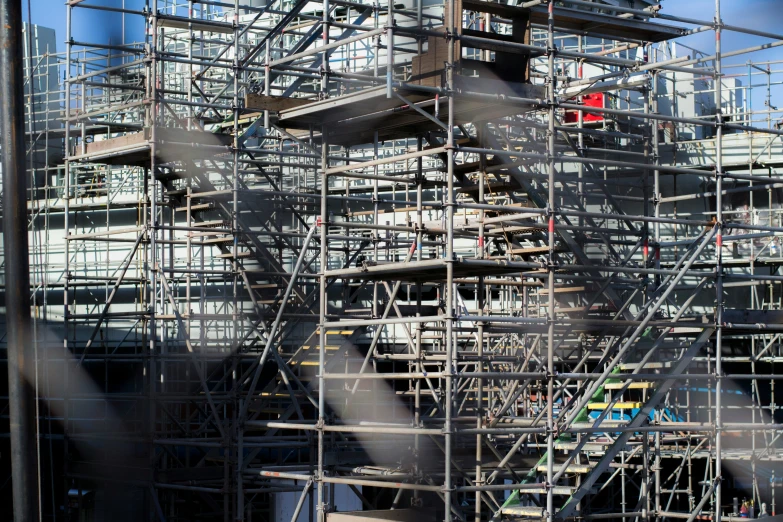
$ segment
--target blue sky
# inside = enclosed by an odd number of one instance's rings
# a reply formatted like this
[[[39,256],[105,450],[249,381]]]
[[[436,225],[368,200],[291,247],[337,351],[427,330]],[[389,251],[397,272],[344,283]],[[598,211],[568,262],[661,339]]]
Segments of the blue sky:
[[[783,34],[783,0],[721,0],[721,16],[725,24],[750,28],[776,34]],[[673,15],[707,21],[712,21],[715,11],[715,0],[662,0],[662,12]],[[756,46],[771,42],[771,39],[725,31],[722,39],[724,52]],[[754,62],[783,60],[783,46],[756,52],[751,55],[742,55],[725,59],[723,64],[745,64],[751,56]],[[676,41],[714,55],[715,39],[712,30],[683,38]],[[753,92],[753,110],[763,110],[766,99],[766,88],[756,88]],[[772,105],[783,109],[783,86],[772,86]],[[729,75],[739,74],[743,85],[747,84],[747,68],[729,68],[724,69],[724,74]],[[757,85],[766,81],[762,76],[753,76],[753,84]],[[783,74],[772,75],[772,81],[783,81]],[[771,65],[772,70],[783,70],[783,63]]]
[[[772,33],[783,34],[783,10],[781,0],[721,0],[721,15],[725,24],[751,28]],[[662,13],[712,22],[715,11],[715,0],[663,0],[662,5]],[[771,41],[768,39],[731,32],[725,32],[723,40],[724,52],[762,44]],[[712,54],[714,50],[714,34],[710,31],[681,39],[683,43]],[[783,50],[779,48],[754,54],[754,61],[783,59]],[[747,62],[747,55],[727,60],[727,62],[742,63]]]

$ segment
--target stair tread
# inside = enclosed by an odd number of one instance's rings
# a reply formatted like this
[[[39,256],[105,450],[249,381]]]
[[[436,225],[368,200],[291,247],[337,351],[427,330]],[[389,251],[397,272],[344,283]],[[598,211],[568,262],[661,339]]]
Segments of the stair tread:
[[[544,518],[544,507],[528,506],[508,506],[502,508],[501,512],[505,515],[514,515],[528,517],[535,517]]]
[[[592,470],[592,466],[586,465],[569,464],[566,469],[566,473],[579,473],[581,474],[588,473]],[[547,472],[547,467],[546,463],[541,465],[537,466],[536,470],[539,472]],[[554,467],[555,473],[559,472],[562,468],[561,464],[556,463]]]
[[[555,294],[568,293],[576,293],[588,291],[590,288],[586,286],[573,286],[571,287],[555,287],[554,292]],[[537,292],[541,295],[548,295],[549,292],[548,289],[542,289]]]
[[[524,226],[495,227],[491,229],[491,233],[507,233],[518,234],[531,233],[536,232],[545,228],[545,224],[540,227]]]
[[[556,486],[552,488],[554,495],[571,495],[576,489],[575,487],[565,486]],[[520,490],[520,493],[529,494],[546,494],[547,490],[543,486],[539,488],[527,489]]]
[[[540,247],[531,247],[513,248],[507,251],[509,252],[507,253],[519,255],[540,253],[544,253],[549,251],[549,246],[542,246]]]
[[[643,365],[643,369],[658,369],[671,368],[675,362],[672,361],[665,361],[661,362],[648,362]],[[623,363],[618,365],[619,370],[632,370],[636,369],[640,367],[640,363]]]
[[[619,402],[619,401],[612,406],[613,409],[638,409],[642,407],[643,403],[639,402]],[[598,402],[596,403],[588,403],[587,408],[590,410],[606,410],[610,403],[602,402]]]
[[[628,385],[628,389],[652,389],[655,387],[655,383],[651,382],[633,382]],[[615,383],[605,383],[604,386],[605,389],[612,390],[621,389],[625,387],[625,383],[621,382]]]
[[[602,451],[611,444],[609,443],[587,443],[582,447],[582,451]],[[555,450],[572,450],[576,448],[578,444],[575,442],[555,442]]]

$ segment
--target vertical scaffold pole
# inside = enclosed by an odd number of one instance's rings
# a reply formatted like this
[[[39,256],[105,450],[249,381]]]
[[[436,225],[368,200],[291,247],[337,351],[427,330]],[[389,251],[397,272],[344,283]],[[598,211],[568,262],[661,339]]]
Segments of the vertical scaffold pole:
[[[232,229],[233,233],[232,282],[232,311],[233,333],[232,346],[241,339],[239,289],[239,274],[243,267],[239,264],[239,237],[240,233],[239,214],[239,195],[240,183],[239,160],[239,150],[241,146],[239,121],[240,115],[240,104],[239,97],[241,68],[240,55],[242,49],[240,27],[240,15],[239,0],[234,0],[233,44],[234,48],[233,67],[233,97],[232,101],[233,111],[232,176]],[[236,505],[234,509],[234,519],[238,522],[242,522],[244,518],[244,510],[243,472],[242,467],[243,457],[240,453],[242,449],[244,419],[236,419],[234,426],[235,430],[232,436],[231,430],[226,430],[230,455],[232,448],[237,458],[226,460],[234,464],[235,490]],[[241,350],[237,347],[232,365],[232,376],[236,376],[241,357]],[[226,519],[228,516],[228,507],[230,500],[227,492],[225,501]],[[244,408],[238,404],[241,399],[237,398],[236,411],[245,412]],[[268,111],[265,111],[265,125],[268,129]],[[268,88],[269,77],[265,83]]]
[[[446,344],[445,391],[444,406],[445,410],[444,439],[445,450],[444,483],[444,522],[452,521],[451,511],[452,501],[452,453],[453,437],[452,432],[453,396],[453,375],[455,368],[454,354],[455,356],[453,327],[454,315],[454,276],[453,272],[454,252],[454,105],[454,92],[455,34],[455,22],[461,23],[461,12],[455,12],[458,3],[453,0],[448,0],[447,35],[448,55],[446,69],[446,77],[448,94],[448,117],[446,151],[447,159],[446,225],[447,229],[446,246],[446,285],[445,298]]]
[[[71,34],[72,26],[73,4],[66,4],[66,44],[64,88],[65,92],[64,117],[64,160],[62,184],[63,214],[63,256],[64,264],[63,287],[63,316],[64,330],[62,350],[63,360],[68,360],[70,354],[68,345],[69,333],[69,303],[71,275],[70,270],[70,243],[68,239],[70,223],[70,151],[71,81],[70,83],[72,44]],[[67,363],[63,368],[63,424],[64,428],[63,447],[63,454],[68,456],[69,448],[69,371]],[[64,488],[69,487],[66,477],[63,481]]]
[[[11,449],[12,493],[14,518],[16,522],[38,522],[36,437],[34,384],[35,362],[31,343],[30,296],[27,221],[27,202],[25,157],[22,16],[21,0],[0,0],[0,69],[3,73],[0,80],[0,136],[2,141],[3,229],[6,323],[6,336]]]
[[[326,126],[322,126],[321,177],[320,248],[321,246],[320,259],[319,317],[319,367],[318,376],[318,416],[317,493],[317,522],[325,522],[326,517],[324,501],[325,497],[324,468],[324,435],[323,426],[326,420],[325,414],[325,382],[324,378],[325,366],[326,336],[325,322],[328,308],[327,303],[327,288],[326,273],[328,261],[327,241],[328,215],[328,178],[326,174],[328,166],[328,143]]]
[[[150,150],[148,182],[146,196],[149,202],[149,217],[147,223],[147,232],[149,240],[148,258],[144,264],[147,272],[149,284],[149,300],[147,304],[149,315],[148,346],[149,368],[149,406],[148,419],[150,435],[153,435],[156,424],[156,401],[159,380],[156,338],[158,334],[158,311],[163,312],[162,307],[159,311],[158,293],[159,269],[158,240],[157,234],[158,226],[158,212],[157,179],[156,175],[158,146],[157,142],[158,104],[158,84],[162,79],[157,68],[161,65],[158,50],[159,37],[158,26],[158,0],[152,0],[149,22],[150,37],[149,88],[150,95],[149,116],[147,125],[150,130]],[[150,451],[150,465],[154,466],[154,451]],[[152,500],[149,508],[150,516],[155,512]]]
[[[555,275],[554,271],[555,241],[555,161],[554,157],[556,136],[555,123],[555,99],[556,80],[555,69],[554,10],[554,0],[548,0],[548,26],[547,45],[548,67],[548,103],[547,159],[548,165],[548,258],[547,277],[548,299],[547,372],[547,449],[546,515],[547,522],[554,522],[555,515],[554,510],[553,484],[554,470],[554,445],[555,431],[553,398],[554,394],[555,300]]]
[[[714,484],[715,502],[713,518],[714,522],[721,522],[722,511],[721,507],[722,501],[722,455],[722,411],[722,333],[723,311],[722,237],[723,215],[722,207],[723,203],[722,193],[723,187],[723,164],[722,160],[723,136],[722,85],[722,48],[721,41],[722,31],[721,8],[720,0],[715,0],[715,40],[716,44],[715,65],[715,74],[716,134],[716,221],[715,225],[718,229],[716,235],[716,298],[715,313],[716,335],[715,356],[716,362],[715,366],[716,386],[715,419],[715,480]]]

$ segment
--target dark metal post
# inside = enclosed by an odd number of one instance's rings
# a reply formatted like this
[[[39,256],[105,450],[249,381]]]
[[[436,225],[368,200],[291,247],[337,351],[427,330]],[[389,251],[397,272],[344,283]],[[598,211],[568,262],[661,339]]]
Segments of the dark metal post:
[[[21,0],[0,0],[0,105],[0,134],[2,141],[3,210],[3,242],[5,261],[5,293],[12,477],[14,522],[38,522],[36,444],[33,385],[34,373],[34,361],[31,355],[29,264],[28,257],[26,174],[25,166],[22,14]]]

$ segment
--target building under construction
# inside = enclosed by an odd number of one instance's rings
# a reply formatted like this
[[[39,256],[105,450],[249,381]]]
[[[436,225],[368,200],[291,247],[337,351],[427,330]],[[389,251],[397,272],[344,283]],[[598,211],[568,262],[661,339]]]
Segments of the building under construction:
[[[25,120],[31,328],[28,345],[7,347],[26,354],[35,411],[29,444],[40,520],[70,522],[342,522],[392,520],[406,522],[727,521],[777,512],[783,495],[783,285],[783,131],[773,94],[783,79],[783,60],[769,60],[770,48],[783,47],[783,36],[724,23],[719,2],[698,20],[678,16],[678,3],[637,0],[221,0],[70,0],[62,9],[67,35],[28,25],[24,36]],[[94,42],[73,27],[97,13],[122,36]],[[721,36],[732,32],[758,37],[762,45],[723,52]],[[704,31],[715,34],[714,48],[694,50],[678,40]]]

